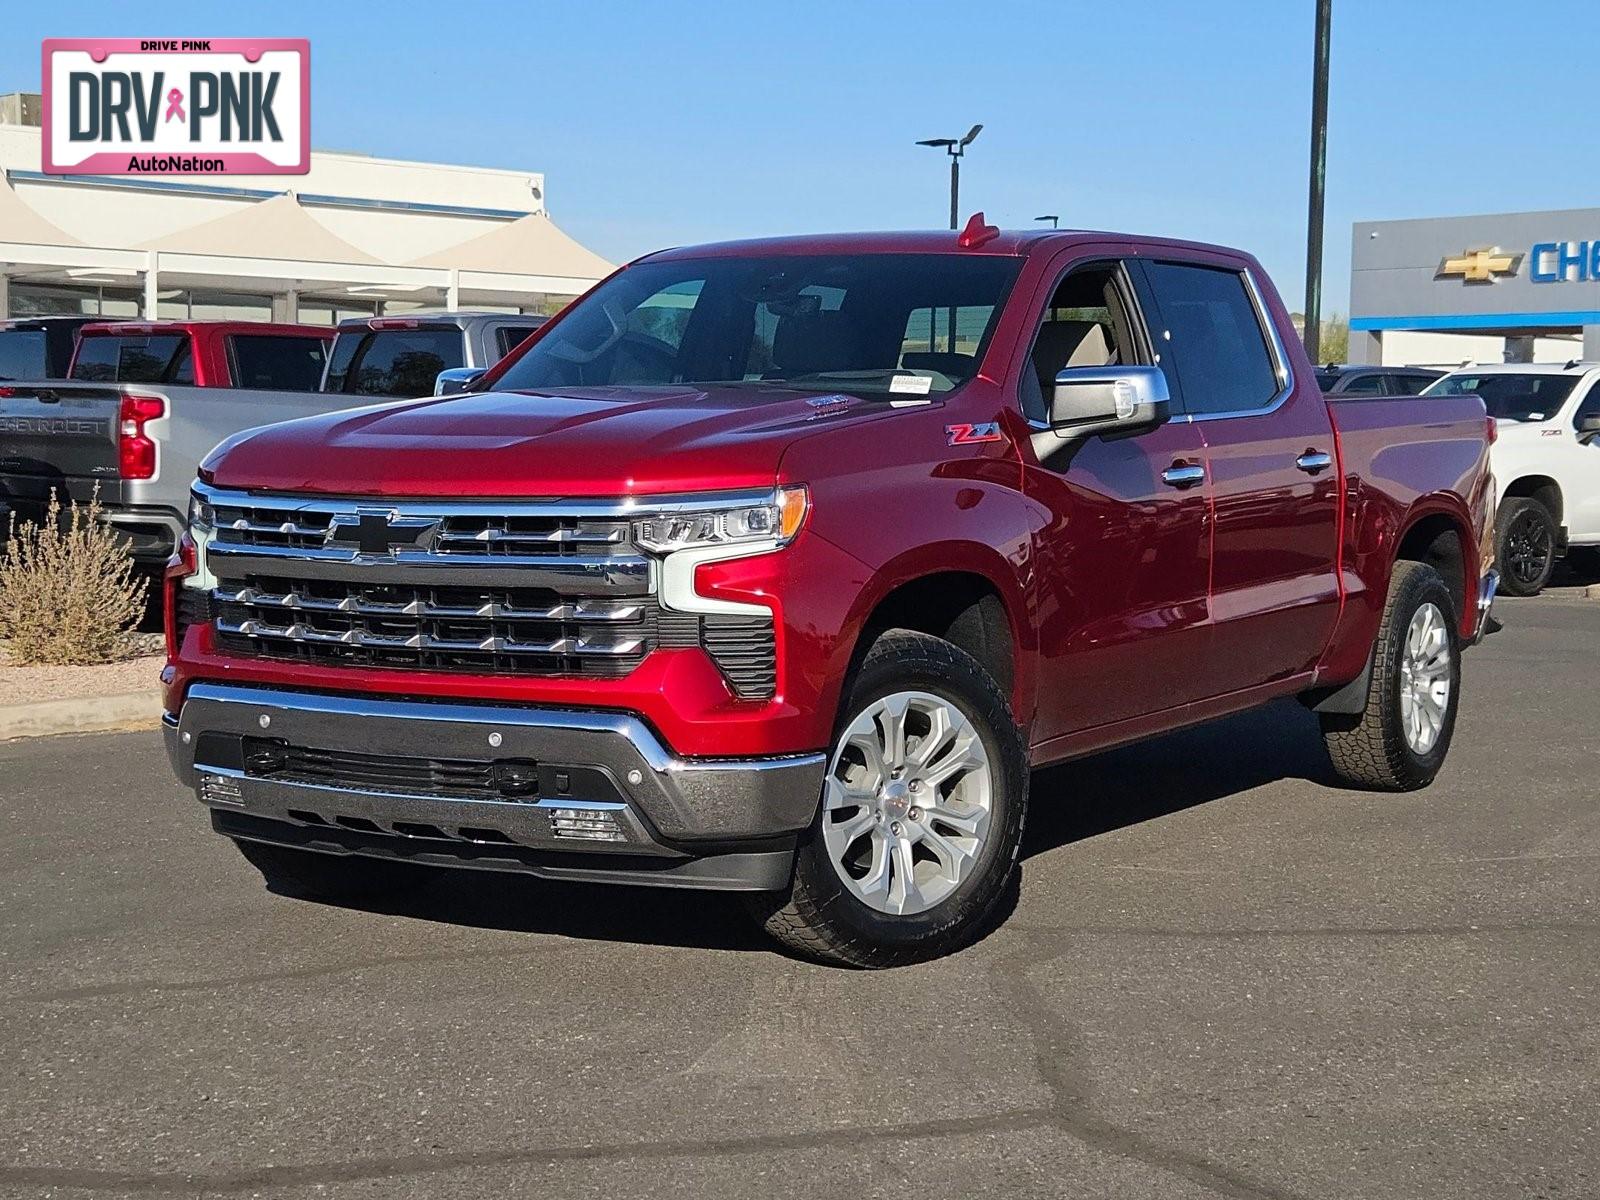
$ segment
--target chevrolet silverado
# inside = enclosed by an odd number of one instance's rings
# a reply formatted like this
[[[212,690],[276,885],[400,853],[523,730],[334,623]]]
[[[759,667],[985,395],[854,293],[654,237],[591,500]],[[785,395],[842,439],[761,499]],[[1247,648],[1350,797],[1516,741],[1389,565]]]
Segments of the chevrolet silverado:
[[[1326,400],[1271,284],[1252,256],[1215,246],[1096,232],[999,232],[976,216],[962,232],[790,238],[667,250],[630,263],[549,322],[463,393],[306,418],[225,441],[201,466],[182,550],[170,565],[164,735],[176,774],[271,886],[329,898],[420,885],[416,864],[526,872],[543,878],[738,890],[770,933],[796,953],[874,968],[937,956],[973,940],[1015,879],[1033,768],[1292,696],[1317,710],[1334,771],[1359,787],[1403,791],[1428,785],[1445,761],[1461,697],[1460,651],[1480,636],[1496,583],[1485,544],[1490,519],[1489,424],[1479,398]]]

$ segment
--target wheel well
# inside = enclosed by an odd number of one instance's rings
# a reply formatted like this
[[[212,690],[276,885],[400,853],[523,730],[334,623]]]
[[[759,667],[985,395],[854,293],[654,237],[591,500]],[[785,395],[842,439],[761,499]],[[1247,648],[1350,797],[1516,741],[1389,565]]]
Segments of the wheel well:
[[[1559,484],[1552,478],[1544,476],[1524,476],[1512,482],[1505,491],[1505,497],[1525,497],[1537,500],[1551,513],[1557,525],[1561,525],[1563,518],[1563,498]]]
[[[1466,552],[1459,529],[1449,517],[1441,514],[1422,518],[1408,530],[1402,539],[1396,556],[1397,560],[1416,561],[1433,567],[1443,579],[1456,603],[1458,621],[1467,610],[1468,599],[1467,590]]]
[[[1003,601],[993,584],[982,576],[964,572],[945,572],[922,577],[899,586],[881,600],[866,622],[855,656],[858,662],[876,638],[888,629],[905,629],[930,634],[950,642],[978,659],[1007,696],[1011,694],[1015,677],[1015,642]]]

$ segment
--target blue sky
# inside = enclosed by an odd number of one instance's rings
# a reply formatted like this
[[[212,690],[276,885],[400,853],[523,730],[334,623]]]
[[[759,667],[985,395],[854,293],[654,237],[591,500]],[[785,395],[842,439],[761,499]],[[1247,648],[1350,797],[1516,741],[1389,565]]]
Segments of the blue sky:
[[[545,171],[551,215],[574,236],[615,261],[664,245],[754,234],[943,226],[948,206],[946,159],[913,142],[985,125],[963,168],[962,206],[1009,227],[1055,211],[1064,225],[1163,233],[1241,245],[1260,255],[1295,309],[1302,293],[1313,0],[1064,0],[1050,4],[837,2],[515,3],[105,3],[77,0],[71,5],[12,4],[0,44],[0,91],[36,89],[43,36],[310,36],[313,46],[313,143],[383,155]],[[1600,205],[1592,57],[1600,30],[1597,0],[1335,0],[1324,309],[1345,310],[1352,220]]]

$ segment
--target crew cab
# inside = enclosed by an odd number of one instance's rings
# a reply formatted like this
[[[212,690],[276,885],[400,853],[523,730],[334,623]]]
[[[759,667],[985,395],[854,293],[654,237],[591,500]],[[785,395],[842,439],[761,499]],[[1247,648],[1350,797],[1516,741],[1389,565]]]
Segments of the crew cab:
[[[441,375],[470,380],[503,358],[547,320],[542,316],[488,311],[456,310],[380,317],[346,319],[339,324],[322,385],[325,391],[381,398],[413,397],[434,394]]]
[[[1573,360],[1562,364],[1500,364],[1464,367],[1440,380],[1423,394],[1429,397],[1474,395],[1483,401],[1498,430],[1490,460],[1497,483],[1496,555],[1502,569],[1502,586],[1509,595],[1536,595],[1549,582],[1558,558],[1569,553],[1585,553],[1592,559],[1600,555],[1600,363]]]
[[[122,535],[137,561],[159,569],[172,554],[184,528],[189,486],[200,459],[224,437],[249,427],[362,402],[356,398],[326,397],[316,392],[333,332],[329,327],[241,322],[157,322],[92,323],[81,328],[66,379],[0,383],[0,531],[8,526],[11,512],[26,522],[43,520],[52,493],[83,503],[97,495],[103,518]]]
[[[1478,398],[1326,400],[1275,290],[1252,256],[1216,246],[1107,233],[997,230],[977,215],[962,232],[789,238],[674,249],[632,262],[554,318],[464,394],[308,418],[229,439],[202,463],[182,552],[170,567],[164,737],[176,775],[271,885],[319,897],[419,886],[415,864],[742,892],[764,927],[796,953],[875,968],[944,954],[977,937],[1015,872],[1033,768],[1292,696],[1317,710],[1334,770],[1353,785],[1392,790],[1424,787],[1444,764],[1460,700],[1460,651],[1481,633],[1490,600],[1488,421]]]

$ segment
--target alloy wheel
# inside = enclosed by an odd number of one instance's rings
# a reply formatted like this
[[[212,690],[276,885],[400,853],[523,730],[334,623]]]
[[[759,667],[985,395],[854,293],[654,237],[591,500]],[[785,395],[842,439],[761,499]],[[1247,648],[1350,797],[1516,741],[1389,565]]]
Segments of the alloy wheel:
[[[1509,573],[1521,583],[1531,586],[1543,578],[1554,550],[1554,543],[1548,525],[1534,513],[1525,511],[1517,516],[1507,532],[1506,545],[1506,567]]]
[[[994,772],[984,742],[973,722],[950,700],[921,691],[904,691],[879,699],[855,717],[842,733],[831,760],[825,784],[821,834],[828,859],[849,892],[874,910],[896,916],[925,912],[949,896],[968,877],[983,851],[993,809]]]
[[[1400,662],[1400,708],[1404,735],[1411,750],[1418,755],[1427,755],[1436,745],[1444,727],[1453,687],[1453,647],[1446,619],[1437,604],[1428,602],[1418,608],[1409,623]]]

